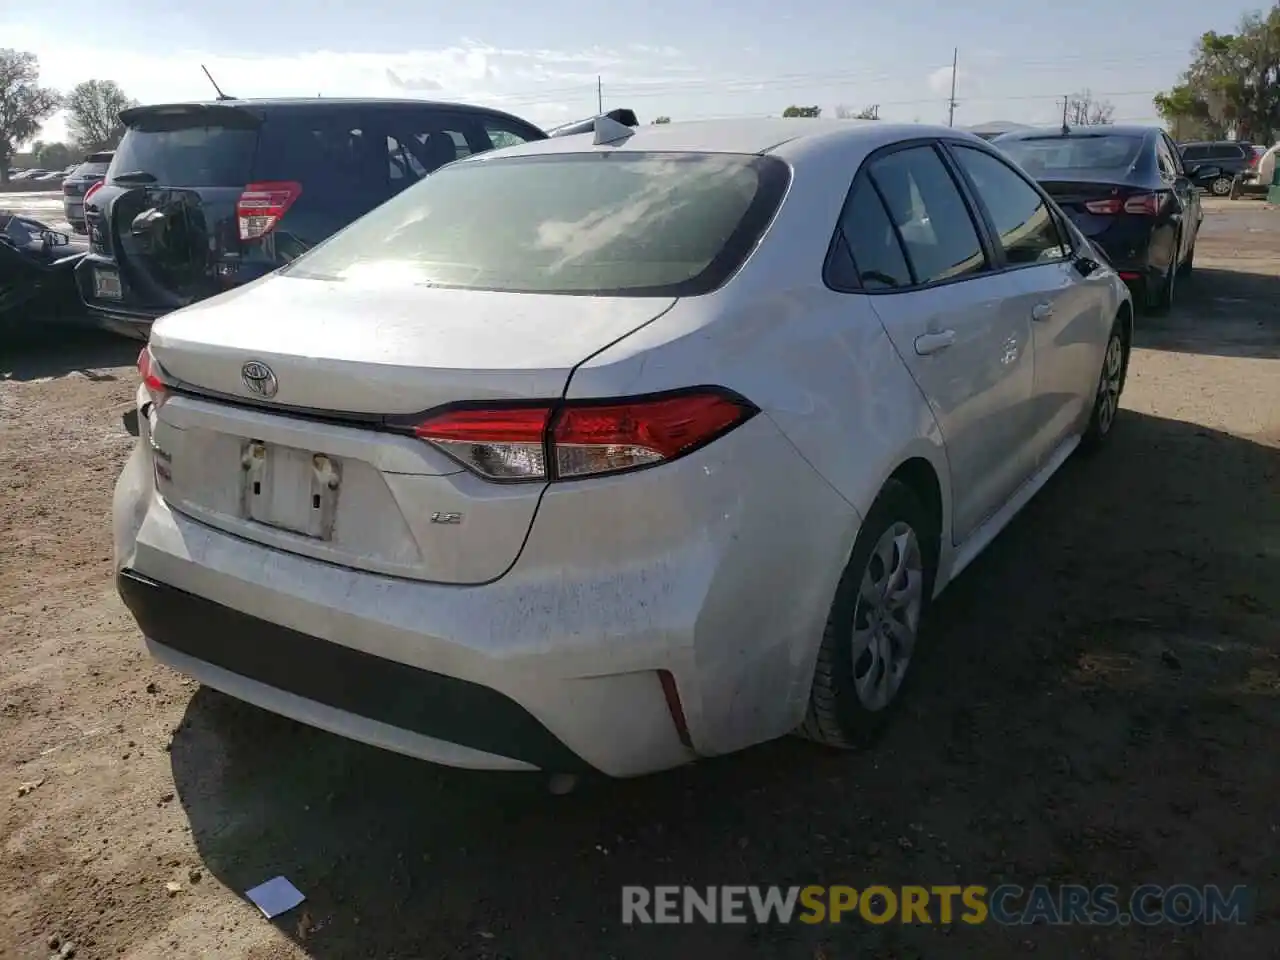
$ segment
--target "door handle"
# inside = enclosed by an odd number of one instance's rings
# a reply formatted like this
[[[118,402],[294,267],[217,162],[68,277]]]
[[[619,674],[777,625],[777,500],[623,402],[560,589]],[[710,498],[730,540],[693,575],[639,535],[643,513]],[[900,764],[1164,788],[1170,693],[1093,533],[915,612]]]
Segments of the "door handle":
[[[1052,303],[1045,302],[1036,305],[1032,311],[1032,319],[1038,322],[1050,319],[1053,316],[1054,310]]]
[[[921,356],[928,356],[939,352],[955,344],[956,335],[954,330],[948,329],[940,331],[927,333],[916,338],[914,345],[916,353]]]

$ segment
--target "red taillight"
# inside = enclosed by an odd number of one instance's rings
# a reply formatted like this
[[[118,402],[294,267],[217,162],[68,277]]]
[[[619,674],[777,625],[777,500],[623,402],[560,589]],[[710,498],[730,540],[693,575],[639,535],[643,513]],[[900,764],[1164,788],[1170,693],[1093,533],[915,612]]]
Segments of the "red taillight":
[[[512,407],[481,405],[444,411],[413,427],[415,435],[439,448],[480,476],[498,481],[574,479],[611,474],[670,461],[716,439],[753,416],[758,410],[746,401],[719,389],[701,389],[671,394],[614,401],[576,401]]]
[[[163,400],[167,391],[167,384],[163,377],[163,372],[159,365],[151,354],[148,346],[143,348],[137,358],[137,368],[144,386],[155,404],[159,405]]]
[[[100,180],[91,185],[86,191],[83,198],[83,203],[87,205],[96,192],[104,186],[105,182]]]
[[[252,183],[246,186],[237,202],[237,216],[240,240],[250,240],[260,238],[271,232],[281,218],[302,192],[301,183],[280,181]]]
[[[1123,213],[1139,215],[1157,215],[1163,203],[1163,195],[1154,193],[1134,195],[1127,198],[1111,197],[1101,200],[1085,202],[1084,207],[1091,213],[1103,215],[1113,215]]]
[[[1086,210],[1092,213],[1104,215],[1119,214],[1123,209],[1123,201],[1117,197],[1111,197],[1104,200],[1091,201],[1084,203]]]

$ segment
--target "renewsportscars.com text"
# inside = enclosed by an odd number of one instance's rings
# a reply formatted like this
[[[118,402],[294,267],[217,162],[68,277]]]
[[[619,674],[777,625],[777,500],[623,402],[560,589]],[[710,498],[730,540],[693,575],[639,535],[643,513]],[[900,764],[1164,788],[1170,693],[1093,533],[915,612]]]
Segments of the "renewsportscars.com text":
[[[1245,924],[1252,910],[1253,894],[1246,886],[1141,885],[1124,892],[1115,885],[1086,886],[1069,884],[1057,886],[977,885],[887,886],[771,886],[655,887],[627,886],[622,888],[622,919],[624,924],[688,924],[799,923],[816,924],[850,922],[916,924],[1084,925]]]

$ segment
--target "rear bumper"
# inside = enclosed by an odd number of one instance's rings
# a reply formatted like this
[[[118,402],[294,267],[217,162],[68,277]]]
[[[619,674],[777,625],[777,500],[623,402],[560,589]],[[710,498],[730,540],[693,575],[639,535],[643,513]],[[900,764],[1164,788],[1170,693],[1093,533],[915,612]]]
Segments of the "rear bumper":
[[[228,694],[350,738],[443,764],[474,768],[572,770],[588,767],[614,777],[639,775],[749,746],[787,733],[803,719],[823,625],[859,521],[857,513],[802,459],[763,414],[706,448],[661,468],[548,490],[515,565],[499,580],[478,586],[452,586],[358,571],[265,546],[209,527],[172,509],[155,492],[147,422],[115,491],[113,523],[120,590],[157,658]],[[664,670],[674,681],[689,737],[682,737],[662,679]]]
[[[137,339],[147,340],[152,322],[171,311],[167,308],[157,308],[137,304],[128,283],[128,279],[115,261],[91,252],[82,259],[75,269],[76,286],[89,318],[94,325],[111,332]],[[94,295],[93,273],[95,269],[108,270],[120,275],[123,295],[119,301],[97,299]]]
[[[292,630],[146,578],[128,569],[117,574],[118,592],[145,635],[150,652],[159,659],[197,674],[208,685],[304,721],[317,719],[304,703],[323,704],[334,718],[346,718],[331,725],[336,733],[356,724],[368,739],[382,729],[382,745],[415,744],[420,752],[436,752],[478,767],[580,772],[590,768],[515,701],[487,687],[384,658]]]

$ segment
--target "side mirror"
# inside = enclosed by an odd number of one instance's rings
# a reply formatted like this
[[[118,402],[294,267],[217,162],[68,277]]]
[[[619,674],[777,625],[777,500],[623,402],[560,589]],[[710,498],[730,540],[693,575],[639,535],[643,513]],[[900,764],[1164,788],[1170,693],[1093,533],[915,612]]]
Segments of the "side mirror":
[[[1096,261],[1086,256],[1078,256],[1073,263],[1075,267],[1082,277],[1089,277],[1100,268],[1100,264]]]
[[[67,234],[56,231],[44,231],[42,234],[42,239],[45,244],[51,247],[67,246],[70,242],[70,238]]]

